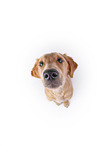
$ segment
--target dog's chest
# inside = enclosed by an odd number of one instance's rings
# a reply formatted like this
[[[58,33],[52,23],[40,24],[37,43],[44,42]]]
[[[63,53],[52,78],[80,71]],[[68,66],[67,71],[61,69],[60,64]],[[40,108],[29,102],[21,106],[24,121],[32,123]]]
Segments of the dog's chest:
[[[63,88],[59,88],[61,89],[51,90],[46,89],[45,91],[48,99],[52,101],[55,101],[56,103],[60,103],[59,104],[64,102],[65,98],[64,97],[64,93]]]
[[[60,104],[61,103],[63,103],[65,98],[64,97],[64,93],[63,89],[59,89],[61,90],[56,90],[54,93],[54,101]]]

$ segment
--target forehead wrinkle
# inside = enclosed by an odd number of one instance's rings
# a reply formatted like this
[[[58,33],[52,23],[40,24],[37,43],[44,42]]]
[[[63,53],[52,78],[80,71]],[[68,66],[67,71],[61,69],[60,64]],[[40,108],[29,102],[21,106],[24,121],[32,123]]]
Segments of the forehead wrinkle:
[[[52,60],[52,59],[50,55],[46,55],[44,58],[46,63],[50,63]]]
[[[43,62],[45,63],[49,63],[47,64],[55,62],[57,57],[57,53],[48,53],[50,54],[45,54],[45,55],[41,57],[41,60],[45,61]]]

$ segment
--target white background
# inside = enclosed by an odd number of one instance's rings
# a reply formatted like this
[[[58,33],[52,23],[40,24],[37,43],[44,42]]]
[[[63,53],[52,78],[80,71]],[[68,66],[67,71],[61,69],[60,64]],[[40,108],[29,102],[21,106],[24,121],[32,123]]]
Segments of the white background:
[[[0,3],[0,145],[60,145],[58,144],[65,145],[84,145],[88,144],[92,145],[97,145],[97,76],[97,15],[97,0],[48,0],[15,0],[17,1],[9,0],[1,0]],[[31,76],[31,70],[35,62],[36,58],[38,58],[42,55],[49,52],[56,52],[65,53],[73,58],[78,64],[78,68],[75,72],[72,80],[74,89],[74,94],[70,102],[70,106],[68,109],[63,106],[64,105],[58,106],[53,102],[49,102],[46,97],[44,92],[44,88],[40,79],[37,79]]]

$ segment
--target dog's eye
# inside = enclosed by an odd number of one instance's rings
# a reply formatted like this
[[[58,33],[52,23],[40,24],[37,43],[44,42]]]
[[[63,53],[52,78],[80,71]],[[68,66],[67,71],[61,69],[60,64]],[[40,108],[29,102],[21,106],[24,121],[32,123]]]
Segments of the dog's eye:
[[[41,68],[43,65],[43,61],[41,61],[39,65],[40,65]]]
[[[62,63],[64,61],[60,58],[59,58],[56,60],[60,63]]]

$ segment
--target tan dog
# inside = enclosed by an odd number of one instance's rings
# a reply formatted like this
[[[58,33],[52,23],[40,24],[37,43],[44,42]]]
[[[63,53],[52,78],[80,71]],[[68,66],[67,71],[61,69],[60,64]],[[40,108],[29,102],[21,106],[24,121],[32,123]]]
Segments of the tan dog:
[[[65,54],[54,53],[50,53],[43,56],[39,59],[38,58],[31,72],[31,75],[37,78],[41,78],[42,81],[45,88],[45,92],[47,96],[48,100],[53,101],[58,105],[61,105],[59,104],[64,103],[64,106],[67,107],[69,106],[69,98],[70,100],[73,94],[73,90],[72,83],[70,77],[72,78],[73,76],[73,74],[78,65],[77,64],[77,63],[73,61],[73,59]]]

